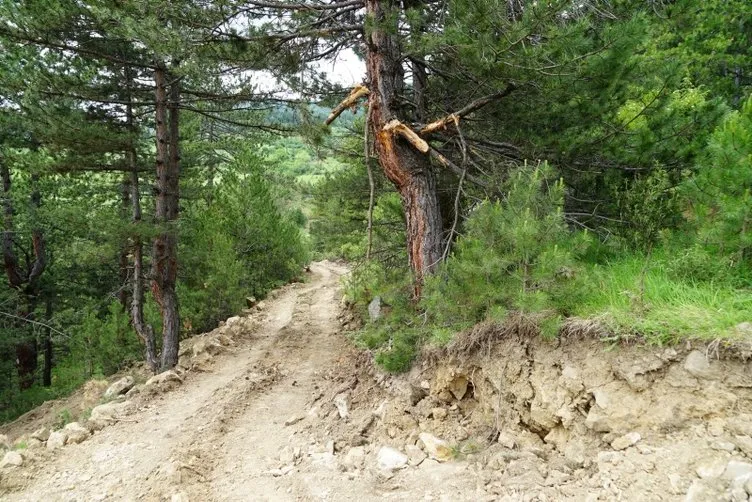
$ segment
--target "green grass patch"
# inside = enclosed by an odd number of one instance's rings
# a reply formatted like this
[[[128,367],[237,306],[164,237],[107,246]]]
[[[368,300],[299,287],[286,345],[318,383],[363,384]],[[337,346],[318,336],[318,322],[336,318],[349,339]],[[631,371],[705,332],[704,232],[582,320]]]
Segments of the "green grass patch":
[[[737,287],[724,281],[700,281],[675,275],[672,261],[663,255],[649,260],[646,256],[631,256],[599,266],[593,266],[587,273],[585,294],[576,301],[573,316],[599,319],[617,335],[625,334],[643,336],[648,343],[662,344],[675,343],[685,339],[697,339],[736,338],[741,335],[736,328],[740,323],[752,321],[752,290]]]

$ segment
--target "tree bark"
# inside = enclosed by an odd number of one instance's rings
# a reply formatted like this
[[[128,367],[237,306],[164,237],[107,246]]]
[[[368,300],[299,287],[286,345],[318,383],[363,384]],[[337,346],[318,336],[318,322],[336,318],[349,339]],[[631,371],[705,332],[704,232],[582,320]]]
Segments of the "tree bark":
[[[159,65],[154,74],[156,89],[155,93],[156,117],[156,172],[157,178],[155,219],[161,228],[153,243],[152,262],[152,292],[156,301],[160,307],[162,319],[162,353],[160,369],[164,371],[175,366],[178,362],[179,328],[179,315],[176,291],[177,265],[177,240],[175,224],[178,216],[179,190],[179,113],[178,109],[180,96],[179,80],[175,79],[170,86],[170,99],[168,104],[166,86],[167,72],[163,65]],[[167,118],[167,108],[169,107],[169,125]]]
[[[44,343],[44,356],[43,379],[43,387],[51,387],[52,383],[53,354],[52,329],[48,326],[51,323],[53,312],[53,304],[52,299],[48,294],[45,303],[45,321],[49,324],[45,330]]]
[[[406,221],[406,231],[409,262],[413,275],[415,299],[420,299],[424,278],[434,271],[442,256],[442,222],[436,190],[435,176],[427,156],[419,152],[403,139],[383,128],[394,119],[402,121],[399,112],[399,97],[403,87],[404,76],[401,50],[396,35],[397,31],[395,14],[399,4],[394,0],[366,0],[367,13],[373,22],[366,40],[367,50],[366,59],[369,82],[369,124],[375,144],[376,153],[384,173],[400,194]]]
[[[134,229],[131,239],[130,247],[133,263],[133,268],[130,285],[131,289],[130,317],[134,329],[144,345],[145,349],[145,359],[152,372],[156,372],[159,368],[155,335],[152,326],[145,321],[143,312],[145,293],[144,285],[143,244],[141,235],[142,213],[140,197],[140,185],[136,146],[136,130],[132,102],[132,75],[130,68],[126,68],[126,77],[128,89],[128,104],[126,108],[126,120],[132,136],[126,156],[127,163],[130,170],[130,181],[129,185],[131,192],[130,200],[132,213],[131,218]]]
[[[2,249],[4,266],[9,285],[21,295],[18,301],[25,306],[18,309],[18,318],[26,320],[33,317],[36,300],[39,290],[38,281],[46,266],[46,246],[42,229],[35,225],[32,229],[32,245],[33,261],[27,264],[26,271],[21,267],[14,250],[14,239],[13,206],[11,197],[12,181],[9,165],[0,161],[0,174],[3,186],[4,223],[2,242]],[[36,371],[38,367],[38,342],[32,329],[25,325],[19,325],[18,329],[21,334],[16,342],[16,363],[20,389],[30,388],[34,383]],[[41,195],[38,189],[38,174],[32,174],[31,179],[32,189],[30,199],[31,220],[35,220],[35,213],[41,202]]]
[[[121,245],[119,256],[119,264],[120,286],[118,294],[118,299],[124,312],[128,312],[129,308],[129,295],[128,288],[129,268],[128,249],[129,247],[126,239]],[[130,175],[126,174],[123,179],[121,197],[123,217],[127,212],[131,205],[130,196],[131,198],[131,190],[130,186],[131,180]]]

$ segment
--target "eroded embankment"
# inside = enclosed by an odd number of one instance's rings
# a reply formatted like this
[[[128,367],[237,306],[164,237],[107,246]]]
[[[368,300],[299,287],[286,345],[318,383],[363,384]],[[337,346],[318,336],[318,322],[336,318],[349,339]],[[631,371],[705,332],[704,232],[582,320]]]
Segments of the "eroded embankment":
[[[430,449],[420,437],[427,433],[446,442],[448,456],[467,460],[476,474],[476,496],[507,496],[527,500],[747,500],[752,487],[752,365],[740,344],[727,351],[719,344],[691,344],[670,348],[622,345],[610,347],[599,340],[573,337],[549,341],[487,323],[467,332],[446,350],[433,352],[407,376],[386,376],[364,361],[359,368],[358,384],[342,398],[351,401],[349,423],[344,423],[333,413],[329,420],[343,451],[363,443],[369,451],[384,443],[408,452],[416,443],[430,455]]]

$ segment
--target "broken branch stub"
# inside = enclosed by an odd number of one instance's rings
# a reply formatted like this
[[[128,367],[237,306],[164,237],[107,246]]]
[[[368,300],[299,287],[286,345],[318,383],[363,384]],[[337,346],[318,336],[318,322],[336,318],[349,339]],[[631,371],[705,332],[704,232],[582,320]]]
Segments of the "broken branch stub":
[[[433,133],[438,131],[445,130],[450,124],[454,124],[456,126],[459,124],[460,116],[454,113],[449,115],[431,123],[427,125],[420,130],[420,135],[429,135]]]
[[[365,86],[361,84],[357,84],[347,97],[336,107],[332,111],[324,123],[328,126],[333,122],[347,109],[356,105],[359,99],[369,94],[370,90]]]
[[[397,119],[393,119],[384,126],[383,130],[392,134],[401,136],[411,144],[415,148],[422,153],[426,154],[430,151],[430,147],[426,141],[420,137],[417,133]]]

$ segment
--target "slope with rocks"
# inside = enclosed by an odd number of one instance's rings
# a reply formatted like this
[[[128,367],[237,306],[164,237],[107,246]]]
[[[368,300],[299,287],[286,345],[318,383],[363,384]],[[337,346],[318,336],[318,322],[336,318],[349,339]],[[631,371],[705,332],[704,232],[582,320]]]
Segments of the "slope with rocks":
[[[385,375],[372,365],[370,356],[354,348],[342,332],[354,322],[339,302],[340,266],[325,262],[312,265],[310,282],[286,286],[253,312],[228,320],[223,327],[185,343],[179,368],[142,384],[124,377],[98,393],[109,393],[108,401],[94,408],[89,419],[48,434],[41,417],[33,415],[2,430],[16,440],[20,435],[28,448],[8,452],[0,470],[0,498],[11,501],[72,500],[222,501],[227,500],[581,500],[747,500],[752,489],[752,380],[746,351],[717,346],[658,349],[625,346],[608,352],[601,341],[584,338],[563,338],[551,343],[517,330],[484,324],[461,335],[454,347],[430,354],[406,376]]]

